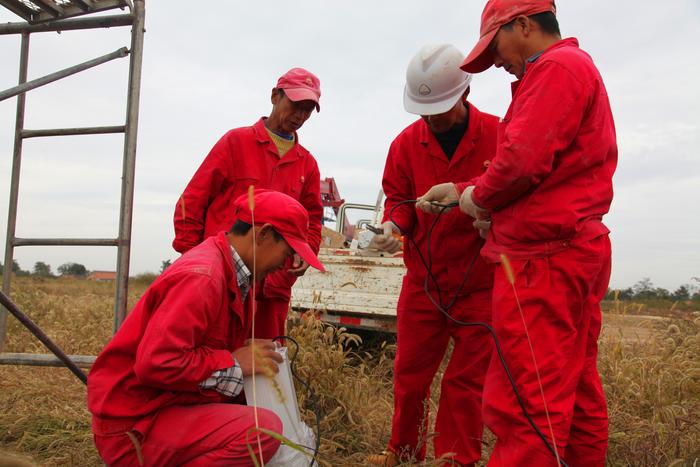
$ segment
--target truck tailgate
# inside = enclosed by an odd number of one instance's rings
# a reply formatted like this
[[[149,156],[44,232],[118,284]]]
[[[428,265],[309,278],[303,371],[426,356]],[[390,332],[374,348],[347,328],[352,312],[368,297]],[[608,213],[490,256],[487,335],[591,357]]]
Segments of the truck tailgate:
[[[299,311],[312,310],[318,312],[322,320],[342,324],[349,327],[366,328],[387,331],[395,331],[396,306],[405,270],[402,257],[356,256],[353,251],[345,249],[322,249],[318,257],[328,271],[324,274],[310,268],[305,275],[299,278],[293,288],[291,304],[292,308]]]

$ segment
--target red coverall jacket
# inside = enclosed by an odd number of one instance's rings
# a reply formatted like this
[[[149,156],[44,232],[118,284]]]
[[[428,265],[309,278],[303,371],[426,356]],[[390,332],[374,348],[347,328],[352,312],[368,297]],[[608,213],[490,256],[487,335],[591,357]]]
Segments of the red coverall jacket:
[[[499,253],[506,253],[512,258],[541,257],[566,249],[571,241],[587,241],[609,232],[602,222],[603,215],[608,212],[613,196],[612,177],[617,161],[616,133],[607,94],[600,75],[589,55],[580,49],[576,38],[568,38],[550,46],[534,63],[528,64],[524,77],[513,85],[512,102],[498,129],[497,154],[489,168],[475,184],[473,199],[476,204],[492,211],[492,228],[483,251],[490,260],[498,261]]]
[[[404,130],[392,143],[387,159],[382,183],[386,198],[384,220],[389,220],[389,212],[399,201],[418,198],[438,183],[463,181],[482,175],[495,155],[497,117],[481,112],[469,103],[469,126],[451,160],[447,159],[437,140],[423,120],[418,120]],[[481,246],[481,239],[472,224],[475,220],[456,209],[441,216],[431,235],[432,270],[442,291],[455,292],[462,281],[469,264]],[[412,237],[421,248],[423,255],[427,261],[427,234],[436,217],[418,210],[413,203],[397,206],[392,214],[392,218],[404,234]],[[462,290],[465,293],[491,287],[493,282],[493,269],[479,256]],[[414,282],[422,284],[427,272],[411,241],[404,241],[404,259],[407,269],[407,276]],[[435,287],[430,281],[431,291]]]
[[[320,247],[323,210],[320,195],[320,177],[317,163],[311,154],[297,142],[283,157],[279,157],[275,144],[270,140],[262,118],[255,125],[230,130],[217,142],[189,182],[176,206],[174,214],[175,237],[172,247],[177,251],[183,253],[209,237],[230,229],[235,221],[233,200],[248,192],[249,185],[282,192],[296,199],[307,209],[309,216],[309,244],[316,253]],[[264,295],[289,299],[291,287],[296,278],[285,271],[279,271],[267,277],[263,289]]]
[[[90,372],[88,380],[88,407],[93,415],[95,433],[117,429],[129,430],[138,419],[147,423],[149,415],[166,406],[230,402],[230,399],[213,390],[203,390],[198,386],[215,371],[233,366],[234,362],[231,352],[243,345],[249,334],[252,314],[248,299],[245,308],[241,301],[229,243],[222,233],[209,239],[179,259],[155,280],[138,302],[119,330],[98,357]]]

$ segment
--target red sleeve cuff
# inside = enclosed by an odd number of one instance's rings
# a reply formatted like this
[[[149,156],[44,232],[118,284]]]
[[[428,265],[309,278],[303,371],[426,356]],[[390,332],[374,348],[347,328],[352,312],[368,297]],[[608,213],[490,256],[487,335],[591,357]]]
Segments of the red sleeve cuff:
[[[475,186],[475,187],[471,194],[472,194],[472,202],[478,207],[489,210],[491,209],[490,207],[486,206],[486,204],[480,197],[481,190],[479,190],[478,186]]]
[[[225,350],[215,350],[213,355],[215,362],[215,370],[222,370],[234,366],[235,362],[234,357],[233,359],[232,353]]]

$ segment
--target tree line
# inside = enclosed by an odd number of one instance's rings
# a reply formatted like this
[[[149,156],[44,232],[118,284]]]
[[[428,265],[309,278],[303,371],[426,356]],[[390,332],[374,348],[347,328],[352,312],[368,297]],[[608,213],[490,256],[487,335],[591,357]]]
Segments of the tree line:
[[[655,286],[650,278],[644,278],[632,286],[624,289],[608,289],[605,300],[668,300],[685,301],[689,300],[700,301],[700,278],[694,277],[693,279],[699,285],[684,284],[672,291],[664,288]],[[57,269],[57,274],[53,273],[49,264],[40,261],[35,263],[32,271],[22,270],[16,260],[13,259],[12,272],[18,276],[48,277],[69,276],[86,277],[90,272],[83,264],[71,262],[60,265]],[[159,274],[172,264],[171,260],[166,260],[161,263]],[[0,274],[4,273],[4,267],[0,262]]]
[[[664,300],[687,301],[687,300],[700,301],[700,287],[692,284],[683,284],[673,291],[660,287],[656,287],[649,278],[644,278],[636,283],[634,286],[623,289],[608,289],[605,299],[610,300]],[[696,277],[692,279],[700,284],[700,279]]]
[[[67,276],[86,277],[90,272],[83,264],[71,262],[62,264],[57,269],[57,274],[53,273],[50,265],[41,261],[36,262],[31,271],[21,269],[17,260],[13,260],[12,267],[12,273],[18,276],[28,276],[49,278],[52,277]],[[159,274],[164,271],[172,264],[172,260],[168,259],[161,262]],[[0,261],[0,274],[4,274],[4,267]],[[147,275],[157,276],[156,274],[150,273],[144,273]]]
[[[50,265],[41,261],[36,262],[32,270],[31,271],[23,270],[17,261],[13,260],[11,270],[15,275],[20,276],[48,277],[71,276],[86,277],[90,271],[82,264],[70,262],[60,265],[57,269],[57,274],[53,273]],[[5,269],[2,263],[0,263],[0,273],[4,273]]]

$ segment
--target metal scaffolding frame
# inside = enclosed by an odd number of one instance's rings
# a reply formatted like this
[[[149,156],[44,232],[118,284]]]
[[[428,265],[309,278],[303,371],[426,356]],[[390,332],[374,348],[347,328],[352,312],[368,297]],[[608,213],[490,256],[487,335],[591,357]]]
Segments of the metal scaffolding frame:
[[[26,22],[0,24],[0,35],[21,34],[21,43],[18,85],[0,93],[0,101],[17,96],[15,131],[5,254],[2,289],[9,298],[15,246],[114,246],[118,247],[114,318],[114,331],[118,329],[126,316],[133,206],[135,164],[145,15],[144,0],[42,0],[0,0],[0,5],[23,18]],[[119,229],[117,237],[105,239],[73,238],[16,238],[16,226],[23,139],[38,137],[124,133],[124,142]],[[125,124],[105,127],[66,128],[30,130],[24,128],[26,92],[57,80],[128,55],[130,59]],[[122,48],[102,56],[31,81],[27,81],[30,35],[34,33],[131,26],[131,48]],[[15,364],[53,366],[62,366],[62,360],[50,354],[15,354],[3,353],[6,338],[8,309],[0,305],[0,364]],[[129,13],[73,18],[115,8],[128,9]],[[82,366],[89,366],[95,358],[91,356],[70,356],[71,360]]]

